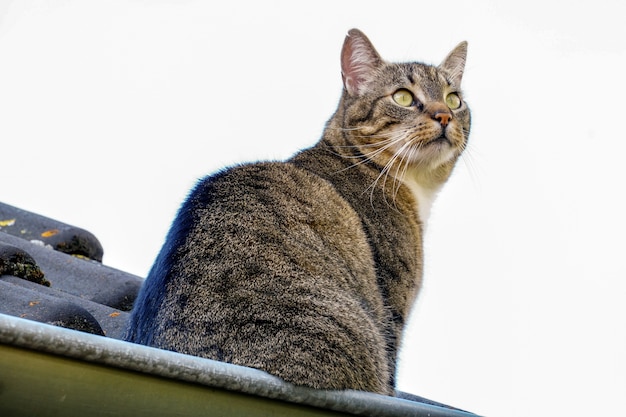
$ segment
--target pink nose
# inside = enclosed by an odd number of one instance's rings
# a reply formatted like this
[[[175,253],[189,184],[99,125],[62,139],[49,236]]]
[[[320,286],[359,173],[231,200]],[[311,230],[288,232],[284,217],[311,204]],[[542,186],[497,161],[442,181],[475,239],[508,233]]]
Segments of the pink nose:
[[[439,121],[440,124],[445,127],[449,123],[451,118],[451,114],[447,111],[443,112],[439,111],[434,114],[433,117],[435,120]]]
[[[441,126],[446,127],[450,123],[452,119],[452,115],[448,107],[444,104],[440,102],[432,102],[427,105],[425,109],[426,113],[429,114],[432,119],[439,122]]]

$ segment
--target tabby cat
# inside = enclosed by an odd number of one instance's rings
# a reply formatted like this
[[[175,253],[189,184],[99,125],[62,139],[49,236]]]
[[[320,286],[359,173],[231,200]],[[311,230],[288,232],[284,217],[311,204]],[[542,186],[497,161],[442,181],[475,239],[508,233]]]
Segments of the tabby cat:
[[[348,32],[340,55],[344,90],[336,112],[329,120],[319,143],[284,162],[260,162],[233,167],[202,179],[183,203],[135,304],[126,337],[128,341],[264,370],[289,382],[319,389],[353,389],[393,395],[395,384],[396,358],[403,328],[422,281],[422,234],[432,201],[449,176],[467,143],[471,116],[460,89],[468,44],[460,43],[439,66],[416,63],[390,63],[383,60],[363,33],[355,29]]]

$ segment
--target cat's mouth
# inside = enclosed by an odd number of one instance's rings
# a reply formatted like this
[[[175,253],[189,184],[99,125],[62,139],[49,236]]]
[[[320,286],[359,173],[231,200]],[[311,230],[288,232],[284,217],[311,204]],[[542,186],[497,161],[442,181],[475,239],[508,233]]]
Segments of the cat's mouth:
[[[438,136],[430,140],[426,143],[427,147],[428,145],[445,144],[452,145],[452,142],[446,137],[445,133],[443,133]]]

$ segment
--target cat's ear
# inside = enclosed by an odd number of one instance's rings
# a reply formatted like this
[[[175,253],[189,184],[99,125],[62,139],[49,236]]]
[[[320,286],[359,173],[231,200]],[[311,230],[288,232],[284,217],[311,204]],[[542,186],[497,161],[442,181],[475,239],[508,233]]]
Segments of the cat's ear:
[[[343,82],[345,88],[350,95],[357,95],[361,92],[365,82],[371,78],[373,71],[383,63],[383,61],[367,37],[362,32],[357,29],[351,29],[348,33],[345,39],[341,54],[341,65]]]
[[[467,42],[463,41],[452,50],[439,66],[439,68],[447,72],[456,86],[460,86],[464,70],[467,52]]]

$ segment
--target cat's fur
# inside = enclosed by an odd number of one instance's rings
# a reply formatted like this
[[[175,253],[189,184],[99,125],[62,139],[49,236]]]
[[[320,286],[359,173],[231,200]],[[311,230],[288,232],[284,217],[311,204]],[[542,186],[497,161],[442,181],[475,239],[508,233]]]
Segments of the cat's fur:
[[[321,142],[284,162],[254,163],[231,168],[201,180],[183,204],[134,306],[126,339],[138,343],[265,370],[295,384],[322,389],[355,389],[387,394],[393,393],[397,352],[404,325],[422,280],[422,232],[431,201],[450,175],[456,161],[466,146],[470,125],[470,111],[464,102],[454,111],[445,104],[447,93],[459,93],[466,55],[466,43],[459,44],[438,67],[417,63],[390,63],[383,61],[363,33],[353,28],[345,39],[341,59],[344,89],[337,111],[327,123]],[[394,91],[408,89],[416,101],[406,108],[394,102]]]

